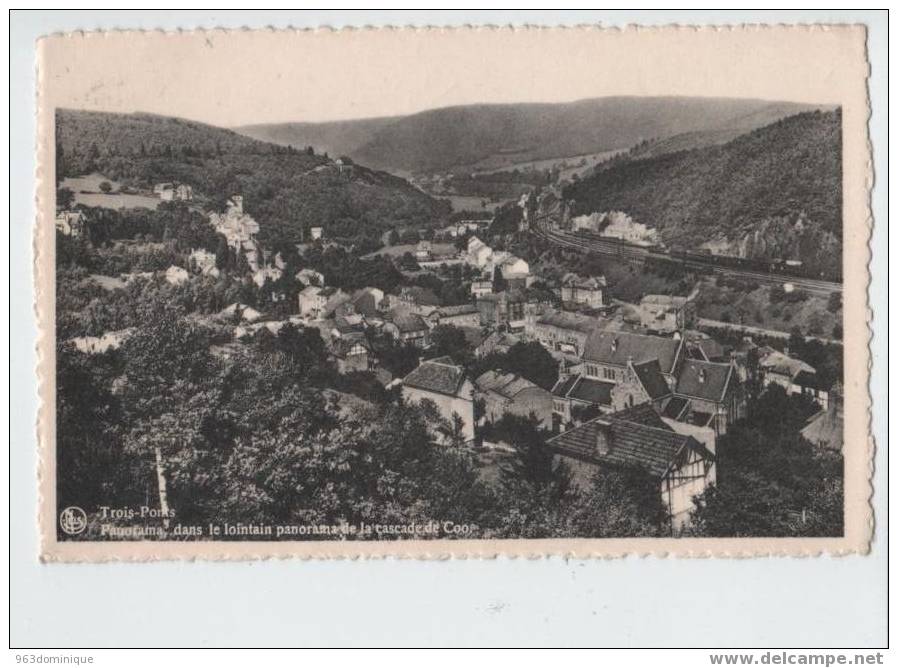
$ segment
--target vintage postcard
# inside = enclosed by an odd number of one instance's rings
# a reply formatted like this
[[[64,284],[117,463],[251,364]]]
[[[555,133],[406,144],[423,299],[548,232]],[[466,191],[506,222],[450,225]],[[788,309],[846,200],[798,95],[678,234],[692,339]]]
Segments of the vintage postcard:
[[[389,29],[75,33],[46,36],[38,45],[39,162],[35,276],[39,325],[41,558],[47,561],[399,556],[420,558],[564,555],[578,557],[629,555],[734,556],[866,553],[873,533],[867,308],[870,168],[865,31],[860,25],[730,27]]]

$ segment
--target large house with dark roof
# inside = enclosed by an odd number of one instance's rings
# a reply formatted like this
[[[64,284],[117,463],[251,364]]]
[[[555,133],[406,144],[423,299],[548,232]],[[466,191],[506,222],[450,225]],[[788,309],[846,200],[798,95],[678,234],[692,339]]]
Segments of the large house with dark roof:
[[[657,360],[661,373],[670,387],[675,384],[679,366],[683,358],[683,341],[679,339],[639,334],[629,332],[598,329],[591,333],[586,340],[582,356],[586,375],[595,379],[617,383],[623,380],[628,371],[629,362],[639,363]]]
[[[476,305],[472,304],[461,304],[463,305],[443,306],[438,308],[427,317],[429,322],[434,326],[441,325],[452,325],[458,327],[480,327],[480,311]]]
[[[430,329],[425,319],[417,313],[408,312],[396,309],[387,314],[382,330],[391,335],[396,342],[411,344],[419,348],[424,349],[430,347]]]
[[[682,363],[672,400],[664,407],[663,415],[671,419],[700,426],[712,428],[717,435],[725,434],[729,425],[746,416],[747,407],[746,398],[733,363],[727,364],[691,360],[687,360]]]
[[[524,328],[527,336],[540,342],[547,350],[577,356],[582,355],[589,335],[606,322],[597,318],[576,313],[551,311],[535,318],[528,318]]]
[[[402,380],[403,396],[408,402],[419,403],[425,399],[433,402],[442,418],[451,424],[455,414],[461,417],[464,423],[462,433],[466,441],[474,439],[474,421],[473,404],[474,386],[466,376],[464,367],[454,364],[450,357],[441,357],[423,362]]]
[[[336,338],[331,343],[331,350],[339,372],[344,374],[354,372],[367,371],[369,367],[369,351],[368,346],[364,339],[352,338],[353,339],[341,338]]]
[[[583,277],[573,273],[568,273],[562,278],[560,292],[561,302],[580,304],[593,308],[600,308],[604,305],[603,296],[603,290],[608,285],[604,276]]]
[[[694,505],[693,497],[702,493],[716,478],[715,455],[692,435],[678,433],[665,423],[649,405],[645,404],[609,415],[597,418],[548,440],[547,447],[570,466],[576,483],[585,484],[598,472],[603,470],[640,469],[656,483],[661,503],[666,510],[671,530],[675,534],[688,525]]]
[[[614,385],[611,393],[612,405],[613,410],[618,411],[638,405],[648,403],[660,411],[673,393],[663,374],[657,358],[639,362],[628,361],[619,381]]]

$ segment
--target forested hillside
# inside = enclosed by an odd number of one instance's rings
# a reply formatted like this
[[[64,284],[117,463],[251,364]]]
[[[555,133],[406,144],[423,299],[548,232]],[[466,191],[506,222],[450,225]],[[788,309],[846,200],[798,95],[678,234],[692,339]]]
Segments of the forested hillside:
[[[828,267],[840,261],[842,220],[841,160],[841,111],[801,113],[741,136],[725,144],[640,159],[627,159],[566,188],[565,197],[574,200],[576,214],[622,210],[636,221],[658,228],[668,246],[694,247],[706,242],[716,242],[727,251],[749,257],[800,259],[811,266]]]
[[[128,187],[143,190],[162,180],[191,184],[201,199],[214,206],[232,193],[243,193],[247,211],[260,222],[262,239],[299,241],[310,226],[324,226],[327,235],[372,243],[387,229],[404,225],[429,226],[448,214],[448,206],[425,195],[403,179],[354,164],[340,170],[328,156],[253,140],[232,131],[180,119],[144,114],[121,114],[60,110],[56,114],[57,150],[57,179],[97,172]]]
[[[644,140],[663,139],[688,132],[727,133],[728,138],[813,107],[794,103],[721,98],[631,97],[609,97],[554,104],[499,104],[459,106],[431,110],[393,119],[368,119],[335,123],[312,124],[306,123],[253,126],[239,129],[248,135],[298,147],[334,145],[336,132],[342,133],[341,151],[364,163],[386,169],[423,173],[482,168],[495,169],[525,161],[580,155],[630,147]]]

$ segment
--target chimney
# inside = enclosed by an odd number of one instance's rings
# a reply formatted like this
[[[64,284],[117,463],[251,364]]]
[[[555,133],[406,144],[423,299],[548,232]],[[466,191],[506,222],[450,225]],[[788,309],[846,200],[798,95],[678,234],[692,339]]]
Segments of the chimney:
[[[613,337],[611,343],[611,348],[612,352],[616,352],[617,350],[618,345],[618,341],[617,337]]]
[[[597,426],[596,437],[596,448],[599,455],[607,455],[611,448],[611,442],[612,438],[611,429],[611,424],[609,421],[602,419],[597,419],[592,422]]]
[[[704,383],[706,379],[705,369],[700,369],[699,372],[698,377],[699,383]]]

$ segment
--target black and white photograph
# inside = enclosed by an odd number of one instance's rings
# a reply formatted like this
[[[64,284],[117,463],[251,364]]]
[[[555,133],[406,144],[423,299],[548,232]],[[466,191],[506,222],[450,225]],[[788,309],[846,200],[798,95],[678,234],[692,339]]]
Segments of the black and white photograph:
[[[508,65],[480,73],[469,64],[526,45],[526,33],[496,32],[496,46],[463,30],[441,48],[476,52],[431,72],[443,85],[421,83],[419,62],[388,76],[374,70],[421,36],[378,33],[248,34],[112,35],[101,42],[89,35],[47,38],[42,104],[53,227],[42,231],[52,264],[52,446],[53,544],[480,541],[578,539],[717,539],[844,538],[846,533],[846,449],[854,446],[861,469],[867,442],[846,438],[845,404],[866,401],[866,391],[846,382],[846,121],[859,113],[832,79],[850,71],[860,30],[795,34],[792,49],[768,52],[767,59],[797,58],[780,79],[752,80],[752,63],[732,76],[728,39],[658,33],[580,34],[584,57],[658,40],[654,70],[635,83],[626,70],[585,72],[534,61],[524,90],[522,72]],[[718,67],[669,79],[661,56],[667,40],[678,56],[719,52]],[[565,58],[564,37],[542,35],[546,53]],[[250,69],[238,57],[264,46],[272,57]],[[804,67],[820,51],[837,71]],[[800,87],[784,85],[809,71],[821,74]],[[776,38],[733,32],[732,41]]]

